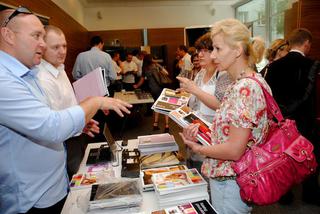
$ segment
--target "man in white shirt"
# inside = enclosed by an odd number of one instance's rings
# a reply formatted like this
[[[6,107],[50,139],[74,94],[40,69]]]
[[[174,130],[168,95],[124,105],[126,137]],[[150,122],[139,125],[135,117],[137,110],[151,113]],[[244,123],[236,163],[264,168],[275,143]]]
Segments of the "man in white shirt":
[[[181,58],[178,64],[180,69],[180,73],[179,76],[189,78],[190,80],[191,76],[193,65],[191,61],[191,57],[188,53],[187,47],[183,45],[180,45],[177,50],[177,52]]]
[[[46,50],[39,66],[39,71],[37,75],[41,86],[47,97],[49,107],[54,110],[62,110],[78,104],[72,87],[70,82],[64,69],[64,63],[67,51],[67,43],[64,34],[61,29],[51,25],[45,27],[46,34],[44,39],[47,45]],[[65,141],[67,149],[67,168],[69,177],[76,173],[83,157],[86,145],[84,137],[80,135],[69,139]],[[90,125],[95,125],[93,119]],[[99,127],[95,126],[93,127],[97,128]]]
[[[120,53],[118,52],[114,52],[111,54],[112,58],[112,62],[114,69],[115,73],[116,71],[117,76],[116,80],[111,84],[112,89],[110,90],[117,91],[121,91],[122,87],[122,76],[121,74],[123,69],[122,62],[120,58]]]
[[[131,53],[127,53],[126,61],[125,61],[122,63],[123,67],[123,72],[122,70],[123,76],[123,85],[126,91],[131,91],[134,89],[133,86],[135,83],[135,75],[137,74],[138,70],[137,64],[132,61],[132,59],[133,55]]]

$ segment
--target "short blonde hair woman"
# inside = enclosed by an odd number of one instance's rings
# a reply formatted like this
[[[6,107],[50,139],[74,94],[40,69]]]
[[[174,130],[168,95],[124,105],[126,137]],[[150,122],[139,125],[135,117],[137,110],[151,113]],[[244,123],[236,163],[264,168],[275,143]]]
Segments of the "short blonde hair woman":
[[[236,175],[231,166],[232,162],[238,160],[245,152],[248,141],[252,139],[259,144],[265,139],[268,131],[268,120],[266,108],[266,104],[262,89],[255,81],[245,77],[255,77],[271,92],[270,88],[261,76],[255,72],[254,65],[261,57],[254,46],[256,40],[251,38],[250,32],[246,26],[239,21],[234,19],[227,19],[214,23],[211,34],[214,48],[211,55],[218,69],[227,71],[234,81],[226,91],[220,107],[216,112],[213,121],[211,138],[213,146],[203,146],[195,143],[195,137],[198,131],[198,124],[192,124],[181,133],[184,143],[196,152],[207,157],[202,166],[202,174],[210,178],[210,183],[212,204],[220,214],[227,213],[251,213],[251,207],[241,200],[239,191],[239,187],[235,181]]]
[[[277,39],[273,41],[270,47],[266,51],[265,56],[268,61],[268,64],[261,70],[261,74],[264,78],[267,75],[270,63],[271,63],[287,55],[290,49],[287,41],[283,39]]]

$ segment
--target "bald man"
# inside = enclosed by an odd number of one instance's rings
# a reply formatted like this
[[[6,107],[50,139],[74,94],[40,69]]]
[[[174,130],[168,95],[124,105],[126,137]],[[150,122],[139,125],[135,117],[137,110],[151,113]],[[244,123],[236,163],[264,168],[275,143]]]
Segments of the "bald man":
[[[0,207],[1,213],[60,213],[68,190],[68,178],[65,167],[66,163],[63,142],[70,137],[81,131],[98,109],[104,110],[113,109],[122,117],[124,112],[130,113],[127,108],[132,106],[116,99],[100,97],[92,97],[75,106],[59,111],[55,111],[48,107],[48,101],[36,78],[37,70],[35,66],[39,64],[44,53],[46,45],[43,39],[45,34],[44,28],[39,19],[26,8],[20,7],[15,10],[5,10],[0,12],[0,83],[1,87],[0,94],[0,191]]]

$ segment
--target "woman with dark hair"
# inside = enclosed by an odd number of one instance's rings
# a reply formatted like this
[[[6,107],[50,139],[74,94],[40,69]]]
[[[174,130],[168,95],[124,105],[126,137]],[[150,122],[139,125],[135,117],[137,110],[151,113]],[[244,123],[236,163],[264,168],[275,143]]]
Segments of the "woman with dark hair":
[[[151,54],[148,54],[144,56],[142,70],[142,75],[138,83],[132,87],[137,88],[139,88],[146,80],[147,82],[146,86],[147,85],[152,96],[155,101],[160,95],[163,89],[158,83],[155,78],[153,74],[155,72],[159,72],[162,68],[160,65],[153,61],[153,58]],[[153,130],[159,130],[158,122],[159,120],[159,113],[155,112],[154,113],[154,117]],[[164,132],[169,132],[169,117],[165,115],[165,127]]]

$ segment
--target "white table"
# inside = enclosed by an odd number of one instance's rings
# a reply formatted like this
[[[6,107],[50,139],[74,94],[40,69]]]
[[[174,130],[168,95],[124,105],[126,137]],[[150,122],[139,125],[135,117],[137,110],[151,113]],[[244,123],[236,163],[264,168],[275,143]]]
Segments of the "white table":
[[[87,210],[86,204],[88,201],[88,197],[90,193],[91,187],[83,189],[70,191],[67,198],[61,213],[64,214],[82,214],[86,213],[86,208]],[[141,208],[141,213],[145,213],[148,214],[154,211],[159,209],[156,199],[155,193],[153,192],[143,192],[142,194],[143,200]],[[81,163],[79,168],[78,173],[85,173],[87,170],[86,161],[88,157],[89,152],[91,148],[99,148],[101,144],[105,144],[107,142],[98,143],[88,144],[87,148],[85,152],[84,157]],[[121,177],[121,152],[119,152],[119,166],[113,168],[115,173],[115,176],[119,178]],[[128,140],[128,146],[123,148],[131,149],[137,148],[138,140],[134,139],[135,140]],[[120,145],[121,141],[116,142]]]
[[[145,99],[139,99],[134,91],[127,91],[125,92],[115,92],[114,94],[114,98],[119,99],[123,101],[125,101],[131,104],[138,104],[153,103],[154,101],[150,93],[146,92],[143,92],[148,95]]]

